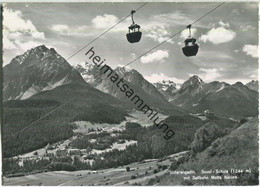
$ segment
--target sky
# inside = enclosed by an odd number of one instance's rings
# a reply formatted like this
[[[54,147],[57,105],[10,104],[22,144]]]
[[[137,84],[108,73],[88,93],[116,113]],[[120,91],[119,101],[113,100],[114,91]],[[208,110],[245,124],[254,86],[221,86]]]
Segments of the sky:
[[[205,82],[222,81],[232,84],[238,81],[245,83],[258,79],[258,4],[245,2],[239,3],[234,2],[225,4],[192,26],[192,37],[196,38],[200,47],[197,56],[191,57],[184,56],[182,52],[183,42],[188,36],[187,29],[132,63],[129,67],[138,70],[149,82],[156,82],[164,80],[171,80],[177,83],[182,83],[193,75],[199,75]],[[8,64],[15,56],[22,54],[32,48],[43,44],[54,49],[66,59],[72,54],[123,18],[142,5],[142,2],[132,3],[128,2],[84,3],[4,3],[3,40],[4,55],[3,55],[4,65]],[[67,61],[72,65],[81,64],[85,62],[92,62],[84,55],[92,46],[95,54],[106,60],[105,62],[113,68],[125,65],[184,28],[220,4],[219,2],[209,3],[203,3],[149,2],[134,14],[134,21],[141,26],[142,38],[140,42],[132,44],[127,41],[126,35],[128,27],[132,23],[130,17],[125,20],[79,53]]]

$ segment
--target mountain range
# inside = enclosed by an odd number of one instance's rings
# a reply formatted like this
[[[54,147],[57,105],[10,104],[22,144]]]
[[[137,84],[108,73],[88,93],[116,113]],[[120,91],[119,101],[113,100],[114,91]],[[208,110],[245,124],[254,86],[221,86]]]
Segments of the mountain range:
[[[249,85],[244,85],[240,82],[231,85],[227,83],[215,81],[206,84],[201,78],[195,75],[190,78],[182,84],[177,84],[172,81],[167,80],[152,84],[145,80],[141,74],[135,70],[131,70],[126,68],[118,67],[114,70],[116,72],[127,80],[129,84],[142,92],[142,98],[149,98],[149,102],[152,98],[152,104],[158,107],[158,103],[155,103],[154,100],[160,101],[163,105],[165,99],[174,107],[178,107],[188,112],[197,113],[201,113],[208,110],[216,115],[216,116],[228,118],[237,118],[257,115],[258,107],[258,92],[253,89],[253,86],[249,87]],[[121,95],[119,90],[107,79],[100,78],[100,73],[94,65],[90,64],[86,64],[85,67],[80,65],[74,66],[81,74],[86,82],[90,83],[94,87],[112,95],[118,98],[124,99],[126,96]],[[254,88],[256,87],[257,83],[255,80],[254,84]]]
[[[223,117],[232,117],[236,118],[240,116],[252,116],[257,115],[258,107],[258,92],[250,89],[245,85],[240,82],[231,85],[224,82],[213,81],[209,83],[205,83],[202,79],[197,76],[192,76],[191,78],[183,83],[179,90],[174,93],[170,99],[169,102],[177,106],[179,106],[189,111],[196,113],[202,112],[208,110],[214,113],[215,115]]]
[[[163,94],[168,101],[171,101],[182,86],[182,84],[178,83],[174,83],[173,81],[169,80],[162,80],[164,81],[160,81],[156,83],[154,83],[154,84],[159,91]],[[253,80],[249,82],[244,85],[246,86],[250,89],[258,92],[259,88],[258,84],[259,86],[258,80]],[[194,77],[196,77],[202,81],[203,81],[202,79],[197,76],[194,76],[189,79],[194,79]]]
[[[136,93],[137,92],[145,97],[152,97],[151,99],[165,103],[167,103],[167,101],[163,95],[158,91],[156,87],[145,79],[144,78],[139,72],[133,69],[129,70],[126,68],[121,67],[117,67],[114,71],[116,73],[121,77],[124,78],[124,82],[125,82],[130,86],[134,88],[135,88]],[[120,91],[116,85],[107,78],[106,77],[100,70],[96,65],[88,64],[86,63],[85,67],[83,67],[79,64],[73,67],[76,69],[80,72],[85,81],[90,84],[94,87],[106,93],[109,93],[114,96],[120,99],[125,99],[125,95]]]
[[[118,67],[113,70],[119,77],[124,79],[124,83],[134,90],[135,93],[147,104],[151,107],[155,109],[164,113],[171,114],[176,114],[180,115],[184,113],[180,107],[171,105],[163,95],[164,94],[160,93],[154,85],[146,80],[139,72],[133,69],[129,69],[121,67]],[[95,65],[90,64],[86,63],[84,67],[79,64],[73,67],[78,70],[81,74],[85,81],[90,84],[95,88],[105,93],[109,93],[110,94],[121,101],[127,102],[130,104],[129,98],[125,96],[124,92],[121,91],[115,83],[111,82],[109,78],[105,77],[107,76],[101,72],[99,68]]]
[[[96,65],[85,63],[83,66],[79,64],[72,66],[60,55],[52,48],[41,45],[25,52],[24,54],[16,56],[9,64],[4,67],[3,97],[4,101],[9,100],[40,99],[50,99],[61,102],[69,102],[70,98],[75,97],[73,102],[79,105],[101,103],[129,108],[133,108],[133,106],[129,106],[129,102],[123,92],[112,82],[104,75]],[[163,81],[153,84],[149,82],[136,70],[122,67],[118,67],[113,70],[121,77],[124,78],[125,82],[148,104],[152,106],[153,108],[170,115],[180,115],[186,113],[201,113],[207,110],[213,112],[216,116],[238,118],[258,115],[258,81],[252,81],[244,86],[240,81],[231,85],[224,82],[217,81],[206,83],[199,77],[195,75],[191,77],[181,85],[168,80]]]

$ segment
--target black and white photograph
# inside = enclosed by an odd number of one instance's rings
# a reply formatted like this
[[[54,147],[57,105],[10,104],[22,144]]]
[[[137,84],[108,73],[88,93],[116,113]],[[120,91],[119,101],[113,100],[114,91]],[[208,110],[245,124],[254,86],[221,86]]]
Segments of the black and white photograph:
[[[259,7],[258,1],[247,2],[229,1],[177,2],[164,0],[156,1],[12,1],[1,2],[2,65],[1,72],[1,175],[1,185],[6,186],[253,186],[259,185],[259,85],[258,79]]]

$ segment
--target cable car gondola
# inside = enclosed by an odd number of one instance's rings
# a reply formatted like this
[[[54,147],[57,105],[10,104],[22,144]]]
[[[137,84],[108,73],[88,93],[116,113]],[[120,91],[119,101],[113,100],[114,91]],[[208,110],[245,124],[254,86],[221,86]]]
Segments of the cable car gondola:
[[[131,12],[132,22],[132,24],[128,27],[129,31],[130,32],[126,34],[127,38],[127,40],[131,43],[135,43],[140,41],[142,34],[143,33],[139,31],[140,29],[140,25],[135,24],[133,17],[133,15],[135,12],[133,9]]]
[[[199,48],[198,43],[197,45],[196,40],[195,38],[191,38],[191,25],[188,25],[187,27],[189,30],[189,36],[184,42],[185,46],[182,49],[184,55],[188,57],[192,56],[196,56],[197,53]]]

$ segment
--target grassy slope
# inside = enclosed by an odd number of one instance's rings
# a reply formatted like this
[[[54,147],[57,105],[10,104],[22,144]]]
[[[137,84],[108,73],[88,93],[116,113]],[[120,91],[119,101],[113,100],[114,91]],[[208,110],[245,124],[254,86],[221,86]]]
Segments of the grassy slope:
[[[246,123],[235,130],[228,135],[215,141],[216,146],[213,150],[212,146],[204,151],[196,155],[195,159],[187,162],[179,166],[177,170],[195,170],[198,174],[202,169],[206,170],[215,169],[225,169],[230,170],[231,168],[236,169],[246,169],[250,168],[254,171],[258,170],[258,119],[254,117],[254,119]],[[199,185],[204,185],[202,184],[211,185],[239,185],[247,185],[252,184],[252,181],[249,181],[249,176],[246,177],[244,176],[243,180],[228,180],[222,181],[216,180],[196,181],[192,181],[192,184]],[[164,177],[161,181],[161,185],[167,185],[176,184],[176,179],[178,184],[183,184],[181,179],[179,176],[178,178],[173,175]],[[216,153],[212,156],[209,154],[213,152]]]

